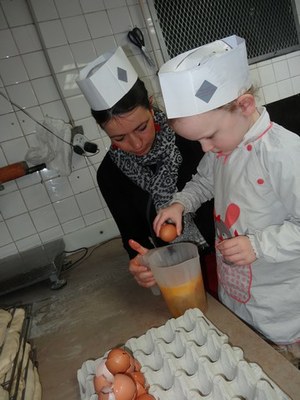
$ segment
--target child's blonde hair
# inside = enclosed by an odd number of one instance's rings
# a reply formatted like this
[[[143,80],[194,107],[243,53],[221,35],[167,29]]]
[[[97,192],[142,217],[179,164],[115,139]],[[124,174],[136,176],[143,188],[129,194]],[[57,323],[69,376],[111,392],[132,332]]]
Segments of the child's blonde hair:
[[[237,103],[237,99],[236,99],[231,102],[217,108],[217,109],[221,109],[232,112],[236,110],[238,108]],[[258,88],[253,85],[251,85],[251,87],[243,93],[242,94],[242,95],[246,94],[250,94],[256,97],[258,93]]]

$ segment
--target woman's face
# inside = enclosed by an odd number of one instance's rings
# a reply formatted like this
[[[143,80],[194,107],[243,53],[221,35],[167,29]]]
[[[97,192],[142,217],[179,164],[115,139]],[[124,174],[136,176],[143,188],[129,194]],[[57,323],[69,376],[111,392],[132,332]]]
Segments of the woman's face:
[[[110,138],[113,145],[126,152],[134,154],[137,156],[142,156],[147,154],[151,149],[155,136],[155,127],[152,112],[144,107],[138,106],[131,111],[114,117],[102,127]]]

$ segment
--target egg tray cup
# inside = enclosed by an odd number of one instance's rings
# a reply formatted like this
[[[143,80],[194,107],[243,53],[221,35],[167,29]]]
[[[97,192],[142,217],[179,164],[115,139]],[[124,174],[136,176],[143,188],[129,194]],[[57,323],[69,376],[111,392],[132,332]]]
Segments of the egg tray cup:
[[[150,329],[142,336],[129,339],[124,346],[142,366],[141,370],[149,387],[148,392],[158,400],[272,400],[292,400],[266,375],[258,364],[247,362],[244,358],[243,352],[240,348],[231,346],[228,342],[228,336],[223,333],[208,320],[199,309],[189,309],[183,316],[168,320],[165,325]],[[98,359],[85,361],[77,372],[81,400],[98,400],[98,396],[95,392],[93,380],[97,366],[107,355],[109,351]]]

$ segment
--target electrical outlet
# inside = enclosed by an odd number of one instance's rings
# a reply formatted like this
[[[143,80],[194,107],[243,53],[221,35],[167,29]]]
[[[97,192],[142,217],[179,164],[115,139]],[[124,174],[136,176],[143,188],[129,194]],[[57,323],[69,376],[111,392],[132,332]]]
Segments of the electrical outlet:
[[[77,126],[75,126],[71,128],[71,142],[73,143],[75,135],[79,134],[80,135],[84,135],[84,133],[83,126],[81,125]]]
[[[85,144],[86,140],[86,139],[83,135],[78,133],[78,134],[75,135],[73,141],[73,146],[79,146],[83,148]]]
[[[85,150],[84,151],[84,147],[86,140],[84,136],[82,134],[76,133],[76,134],[73,139],[73,148],[74,152],[80,155],[84,154]]]
[[[96,143],[89,142],[85,136],[81,133],[75,133],[75,134],[72,139],[73,151],[78,154],[81,155],[85,155],[85,152],[92,153],[94,154],[98,152],[98,147]],[[74,132],[83,132],[82,126],[77,126],[79,127],[74,127],[73,133]]]

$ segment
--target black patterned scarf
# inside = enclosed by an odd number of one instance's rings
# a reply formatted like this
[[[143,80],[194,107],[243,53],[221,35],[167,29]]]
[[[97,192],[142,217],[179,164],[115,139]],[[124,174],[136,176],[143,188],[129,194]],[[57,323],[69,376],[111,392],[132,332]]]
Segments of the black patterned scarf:
[[[157,133],[151,150],[145,156],[137,156],[133,154],[125,152],[119,149],[115,149],[111,146],[109,152],[111,158],[118,167],[127,177],[144,190],[146,190],[151,196],[156,210],[167,206],[177,189],[176,185],[178,177],[178,171],[182,161],[182,157],[178,148],[175,143],[175,135],[173,130],[168,126],[165,114],[162,112],[155,112],[154,118],[155,124],[159,125],[160,129]],[[206,246],[205,240],[194,223],[191,213],[189,213],[184,216],[184,228],[182,234],[173,242],[189,241],[201,246]]]

